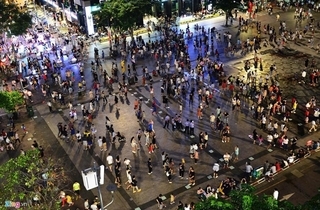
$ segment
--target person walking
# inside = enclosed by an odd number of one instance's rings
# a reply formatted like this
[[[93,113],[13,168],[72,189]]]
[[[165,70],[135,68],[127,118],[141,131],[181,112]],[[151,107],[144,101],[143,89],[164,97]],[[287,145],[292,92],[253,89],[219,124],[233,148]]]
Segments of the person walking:
[[[141,189],[138,187],[137,182],[135,175],[134,176],[133,174],[132,179],[131,185],[133,189],[133,193],[140,192],[141,192]]]
[[[195,150],[194,153],[194,157],[193,155],[194,159],[194,163],[197,164],[199,159],[199,154],[198,150]]]
[[[53,112],[52,103],[50,99],[47,103],[47,105],[49,109],[50,112],[52,113]]]
[[[214,163],[213,168],[213,178],[218,178],[218,172],[220,168],[220,166],[219,162],[215,162],[217,163]]]
[[[185,168],[183,163],[179,163],[179,176],[182,180],[184,177]]]
[[[251,162],[247,162],[245,168],[247,182],[250,182],[252,174],[253,168],[250,163]]]
[[[132,153],[136,154],[138,149],[138,146],[136,141],[134,137],[132,137],[130,143],[131,141]]]
[[[148,169],[148,174],[151,175],[152,173],[152,165],[151,158],[149,158],[147,163]]]
[[[237,144],[234,149],[234,153],[235,157],[234,156],[234,161],[238,161],[239,155],[239,148]]]
[[[80,186],[79,182],[75,181],[73,184],[73,191],[76,195],[80,195]]]
[[[279,192],[277,188],[275,188],[273,194],[273,198],[276,200],[278,200],[279,194]]]
[[[193,167],[191,166],[190,165],[189,172],[189,185],[194,186],[195,184],[195,172]]]
[[[112,168],[113,166],[114,160],[110,153],[109,153],[106,159],[107,161],[108,167],[111,172],[112,172]]]

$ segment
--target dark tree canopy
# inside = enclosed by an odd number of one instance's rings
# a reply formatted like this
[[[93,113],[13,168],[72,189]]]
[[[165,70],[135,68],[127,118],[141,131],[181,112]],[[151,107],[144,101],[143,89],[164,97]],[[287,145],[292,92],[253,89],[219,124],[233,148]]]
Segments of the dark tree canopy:
[[[17,91],[10,91],[12,92],[4,91],[0,91],[0,108],[6,109],[5,110],[10,112],[16,110],[16,107],[21,105],[25,102],[24,101],[23,97],[21,93]]]
[[[220,9],[224,11],[226,16],[226,26],[229,24],[227,24],[228,22],[228,18],[232,15],[230,15],[232,10],[238,7],[239,5],[240,4],[236,1],[232,0],[219,0],[218,2],[217,0],[215,7],[216,9]]]
[[[32,16],[26,11],[20,9],[19,6],[14,3],[14,1],[0,0],[0,33],[2,33],[6,32],[10,35],[21,35],[25,33],[27,29],[31,27],[32,25]]]
[[[151,14],[151,10],[152,4],[150,0],[108,0],[103,6],[100,11],[95,12],[94,15],[97,17],[99,26],[105,26],[109,25],[115,29],[125,31],[132,28],[135,24],[140,22],[145,14]]]
[[[233,0],[220,0],[218,1],[217,1],[215,6],[217,9],[221,9],[227,13],[228,10],[229,12],[238,7],[239,3],[237,1]]]
[[[40,157],[40,153],[38,149],[33,149],[25,153],[25,155],[20,155],[16,158],[13,158],[0,166],[0,203],[5,204],[6,201],[19,201],[28,203],[28,209],[60,209],[59,196],[60,191],[62,190],[71,183],[69,178],[65,173],[65,169],[66,167],[63,160],[50,158],[44,159]],[[36,197],[39,199],[39,207],[33,206],[28,202]]]
[[[272,195],[265,195],[259,196],[255,194],[255,188],[249,185],[242,185],[242,190],[232,190],[230,194],[230,198],[228,200],[217,198],[211,197],[203,201],[197,203],[195,209],[198,210],[213,210],[211,209],[220,210],[249,210],[247,209],[254,210],[312,210],[317,208],[320,204],[320,192],[309,201],[303,204],[295,206],[290,202],[284,199],[285,196],[279,200],[275,200]]]

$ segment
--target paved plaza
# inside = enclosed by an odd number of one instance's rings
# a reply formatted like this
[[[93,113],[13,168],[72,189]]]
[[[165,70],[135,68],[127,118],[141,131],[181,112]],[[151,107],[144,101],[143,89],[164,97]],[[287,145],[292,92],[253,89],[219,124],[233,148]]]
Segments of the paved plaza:
[[[74,171],[74,180],[81,179],[79,172],[92,166],[94,161],[99,165],[106,164],[106,158],[109,152],[115,158],[118,154],[123,162],[125,157],[131,160],[132,174],[136,176],[141,192],[133,193],[131,189],[126,191],[126,180],[125,165],[121,169],[122,186],[115,189],[114,200],[108,209],[120,210],[124,209],[149,210],[157,209],[156,197],[160,194],[165,196],[165,203],[169,209],[176,209],[178,201],[185,203],[199,202],[196,191],[199,187],[211,186],[216,189],[221,182],[228,177],[234,177],[239,180],[243,178],[246,163],[250,161],[254,168],[262,166],[266,160],[273,162],[281,160],[287,156],[287,152],[277,147],[267,150],[267,142],[260,146],[253,144],[249,136],[255,128],[263,137],[268,134],[259,128],[260,123],[252,118],[250,108],[253,102],[249,99],[244,100],[240,111],[232,111],[231,98],[220,91],[218,81],[214,83],[214,96],[208,107],[204,109],[204,115],[202,120],[197,119],[197,108],[200,103],[196,94],[194,103],[190,107],[188,101],[183,100],[182,107],[182,114],[183,122],[187,119],[195,121],[195,138],[182,132],[163,128],[164,119],[167,113],[172,117],[179,112],[179,105],[173,98],[169,98],[168,107],[164,106],[161,96],[162,77],[153,77],[154,96],[157,106],[156,115],[152,113],[149,85],[141,85],[142,67],[147,66],[150,72],[155,68],[155,60],[151,57],[137,59],[138,84],[128,86],[128,98],[120,97],[118,108],[113,104],[113,96],[110,96],[110,102],[104,107],[100,105],[93,123],[97,129],[97,136],[107,136],[108,142],[108,151],[102,153],[97,145],[90,151],[85,151],[76,144],[73,145],[59,139],[57,125],[60,121],[64,124],[69,124],[69,107],[55,104],[53,113],[49,112],[46,102],[40,97],[35,102],[35,117],[28,120],[26,124],[32,132],[27,135],[21,147],[28,149],[34,139],[45,146],[46,153],[66,159],[66,167]],[[296,44],[290,42],[290,48],[299,52],[291,55],[281,55],[273,46],[263,47],[259,50],[257,56],[263,60],[263,71],[257,70],[257,77],[265,78],[269,72],[270,65],[275,64],[277,68],[277,79],[283,92],[283,98],[290,102],[292,97],[296,97],[299,103],[297,113],[290,116],[290,120],[287,124],[289,137],[298,136],[298,146],[305,146],[307,139],[319,140],[319,131],[308,134],[309,124],[305,125],[304,135],[300,135],[297,124],[304,123],[304,106],[314,96],[319,97],[319,88],[287,79],[289,75],[300,74],[307,58],[319,63],[320,57],[316,50],[309,48],[308,35]],[[320,175],[316,168],[319,164],[319,153],[309,159],[303,160],[298,164],[276,176],[274,181],[257,185],[257,193],[262,194],[271,194],[274,187],[277,186],[282,196],[293,193],[289,200],[296,204],[309,200],[318,191],[317,187],[305,180],[315,180]],[[138,121],[134,109],[134,102],[137,98],[142,101],[142,108],[145,112],[147,121],[153,120],[156,134],[158,147],[153,154],[149,154],[148,149],[144,144],[146,138],[142,137],[141,149],[135,154],[131,152],[130,138],[136,135],[138,129],[146,130],[146,124]],[[214,40],[214,45],[218,47],[226,76],[246,77],[244,66],[245,61],[254,59],[255,54],[251,51],[243,57],[238,53],[232,57],[224,56],[224,44]],[[257,35],[255,29],[249,29],[247,33],[241,33],[237,36],[237,21],[233,26],[227,27],[223,26],[225,20],[223,16],[188,24],[192,30],[195,23],[206,28],[215,26],[218,33],[230,32],[233,36],[232,41],[236,42],[239,37],[242,41]],[[211,113],[215,112],[217,107],[221,107],[221,111],[229,113],[228,123],[231,131],[231,139],[229,143],[222,143],[220,135],[212,130],[209,120]],[[226,152],[233,153],[236,145],[240,148],[239,161],[231,162],[229,168],[221,168],[218,179],[212,179],[212,167],[215,162],[223,162],[223,156]],[[89,56],[84,64],[87,87],[92,87],[91,62],[94,58],[94,47],[104,51],[108,54],[109,46],[108,42],[89,45]],[[209,135],[208,147],[199,152],[199,162],[195,164],[194,159],[190,159],[189,150],[191,143],[198,143],[198,133],[207,131]],[[66,97],[66,102],[70,101],[77,110],[79,118],[75,123],[75,129],[84,131],[84,124],[81,113],[80,104],[88,106],[89,100],[88,94],[82,98],[76,94]],[[111,144],[110,139],[106,131],[105,120],[106,115],[110,120],[115,130],[125,134],[126,142]],[[186,176],[190,165],[195,169],[196,184],[192,187],[188,185],[189,181],[178,177],[178,166],[183,158],[185,162]],[[174,161],[176,173],[173,175],[172,184],[169,183],[163,169],[161,155],[163,151]],[[114,185],[114,174],[106,169],[105,174],[105,183],[102,187],[102,193],[104,205],[108,204],[111,200],[110,186]],[[258,21],[278,28],[275,15],[270,16],[265,12],[261,12],[258,16]],[[286,21],[288,27],[296,28],[292,10],[286,13],[280,13],[280,18]],[[193,50],[193,42],[186,40],[189,49],[192,68],[196,66],[197,52]],[[111,75],[112,62],[116,62],[120,67],[120,59],[107,58],[102,67]],[[76,74],[76,80],[80,79],[78,66],[65,61],[65,66],[62,71],[62,78],[66,69],[72,69]],[[87,192],[82,186],[81,192],[82,198],[91,197],[98,194],[97,189]],[[152,162],[153,173],[149,176],[147,162],[150,157]],[[319,43],[319,29],[316,28],[314,46]],[[168,199],[172,193],[176,198],[175,204],[170,205]],[[198,90],[195,81],[190,81],[189,93],[193,87]],[[151,34],[152,41],[157,38],[157,34]],[[314,13],[315,20],[320,18],[320,14]],[[113,84],[115,94],[117,92],[117,84]],[[187,25],[181,25],[178,29],[185,29]],[[266,35],[262,34],[261,39],[268,39]],[[275,116],[277,120],[281,121],[281,116]],[[148,36],[144,33],[143,38],[148,40]],[[170,70],[174,72],[173,62]],[[108,88],[102,87],[106,92]]]

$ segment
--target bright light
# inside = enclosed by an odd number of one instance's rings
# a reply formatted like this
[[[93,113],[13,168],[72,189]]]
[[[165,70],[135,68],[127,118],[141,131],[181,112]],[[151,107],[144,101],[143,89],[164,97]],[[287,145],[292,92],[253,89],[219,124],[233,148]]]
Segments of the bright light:
[[[53,7],[58,8],[60,7],[53,1],[51,0],[43,0],[46,2],[52,5]]]

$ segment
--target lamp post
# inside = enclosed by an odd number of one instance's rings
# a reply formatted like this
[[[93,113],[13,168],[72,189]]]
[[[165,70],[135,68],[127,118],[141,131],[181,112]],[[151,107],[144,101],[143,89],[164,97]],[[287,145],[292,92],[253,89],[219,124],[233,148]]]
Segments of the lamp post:
[[[86,169],[82,171],[82,176],[84,185],[87,191],[95,188],[98,188],[99,197],[101,206],[103,207],[103,201],[100,186],[104,184],[104,180],[105,166],[103,165],[99,166],[98,167],[94,161],[93,163],[93,167],[91,168]]]

